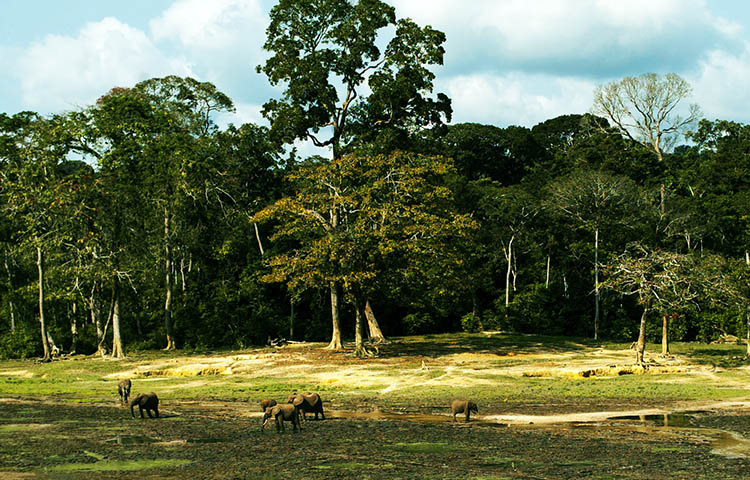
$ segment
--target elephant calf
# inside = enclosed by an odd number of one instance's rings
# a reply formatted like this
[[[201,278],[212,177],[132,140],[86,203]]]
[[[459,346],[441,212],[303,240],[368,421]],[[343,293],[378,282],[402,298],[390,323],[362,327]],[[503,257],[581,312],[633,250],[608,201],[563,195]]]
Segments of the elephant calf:
[[[263,399],[260,403],[262,412],[265,412],[267,408],[277,405],[276,401],[272,399]]]
[[[141,418],[144,418],[143,411],[145,410],[150,418],[159,417],[158,406],[158,396],[154,393],[150,393],[146,394],[140,394],[133,399],[130,403],[131,415],[135,417],[133,408],[137,405],[139,408]],[[154,415],[150,412],[153,411]]]
[[[275,405],[266,409],[263,418],[263,423],[261,429],[263,431],[272,417],[275,421],[277,433],[285,430],[284,421],[291,421],[294,431],[302,430],[299,426],[299,420],[298,411],[293,404],[284,404],[282,405]]]
[[[306,394],[294,394],[288,397],[288,403],[293,404],[296,409],[302,414],[302,420],[306,419],[305,413],[314,413],[317,421],[319,413],[324,421],[325,417],[323,410],[322,400],[317,393],[308,393]]]
[[[478,413],[478,409],[476,404],[468,400],[454,400],[451,405],[452,422],[456,422],[456,415],[460,413],[465,413],[465,419],[468,423],[470,420],[470,412]]]
[[[123,379],[118,382],[118,393],[120,397],[120,402],[126,404],[128,403],[128,399],[131,389],[131,380],[127,379]]]

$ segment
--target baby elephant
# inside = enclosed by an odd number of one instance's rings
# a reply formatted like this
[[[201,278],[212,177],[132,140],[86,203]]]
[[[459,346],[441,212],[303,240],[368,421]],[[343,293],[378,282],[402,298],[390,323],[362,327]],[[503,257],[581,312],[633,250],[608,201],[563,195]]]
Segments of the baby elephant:
[[[456,415],[460,413],[465,413],[465,419],[468,423],[470,420],[470,412],[478,413],[478,409],[476,404],[468,400],[454,400],[451,405],[452,422],[456,422]]]
[[[120,402],[126,404],[128,403],[128,399],[131,389],[131,380],[127,379],[123,379],[118,382],[118,393],[120,397]]]
[[[317,393],[308,393],[306,394],[294,394],[288,397],[288,403],[293,404],[296,409],[302,414],[302,419],[306,420],[305,413],[314,413],[317,421],[319,413],[324,421],[325,417],[323,411],[322,400]]]
[[[266,409],[263,417],[263,421],[261,429],[263,431],[272,417],[275,421],[277,433],[279,433],[283,430],[285,430],[284,424],[284,420],[291,421],[294,431],[302,430],[299,427],[299,421],[298,412],[294,405],[288,404],[284,404],[282,405],[275,405]]]
[[[262,412],[263,411],[264,413],[268,407],[272,407],[278,404],[277,403],[276,401],[272,399],[263,399],[260,403]]]
[[[144,418],[143,412],[145,409],[150,419],[154,417],[151,412],[152,410],[156,418],[159,418],[158,405],[158,396],[154,393],[150,393],[146,394],[140,394],[133,399],[130,403],[131,415],[135,417],[133,409],[136,404],[139,408],[141,418]]]

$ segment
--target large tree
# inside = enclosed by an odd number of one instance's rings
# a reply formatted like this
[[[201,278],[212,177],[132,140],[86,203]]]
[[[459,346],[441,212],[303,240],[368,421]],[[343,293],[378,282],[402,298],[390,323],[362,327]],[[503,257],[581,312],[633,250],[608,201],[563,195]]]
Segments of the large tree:
[[[614,81],[595,89],[593,113],[606,118],[617,132],[645,146],[654,152],[662,162],[664,152],[673,147],[675,143],[700,118],[700,108],[695,104],[689,105],[686,113],[682,116],[678,110],[679,103],[689,96],[692,90],[689,84],[677,74],[671,73],[661,76],[654,73],[649,73],[636,77],[628,76],[618,81]]]
[[[286,282],[290,290],[297,293],[312,288],[322,288],[333,283],[342,286],[345,297],[354,306],[356,314],[355,339],[357,354],[363,354],[363,323],[361,313],[377,283],[386,279],[393,281],[424,277],[425,270],[440,262],[445,277],[462,262],[451,246],[458,244],[476,226],[470,216],[456,213],[450,191],[445,184],[445,177],[453,172],[452,163],[444,158],[397,153],[392,155],[364,156],[348,155],[334,161],[305,165],[289,177],[296,187],[296,194],[277,201],[257,214],[253,220],[262,221],[274,218],[279,222],[273,239],[285,237],[294,241],[298,247],[274,255],[268,260],[272,271],[265,277],[269,281]],[[333,330],[331,348],[341,348],[340,331]]]
[[[640,365],[644,364],[645,338],[646,325],[648,313],[653,310],[661,314],[665,323],[663,329],[663,344],[666,348],[666,337],[667,321],[666,314],[684,306],[698,297],[700,287],[696,273],[696,263],[691,256],[650,248],[636,243],[632,248],[615,259],[606,266],[607,279],[601,286],[625,295],[635,295],[643,309],[639,327],[639,333],[636,349],[636,363]]]
[[[348,148],[358,142],[371,142],[382,132],[409,131],[442,123],[443,116],[450,118],[450,100],[441,93],[434,100],[427,96],[432,92],[434,75],[427,66],[443,64],[445,34],[427,26],[422,28],[409,19],[396,20],[395,8],[380,0],[281,0],[270,12],[270,22],[264,47],[272,55],[258,70],[266,75],[273,86],[282,83],[285,88],[281,99],[270,100],[263,106],[263,113],[270,122],[272,136],[285,144],[307,139],[317,146],[332,148],[333,160],[338,160]],[[334,336],[338,331],[338,284],[334,281],[331,286],[332,319]],[[378,37],[380,31],[389,31],[389,27],[395,32],[383,51],[379,46]],[[330,348],[340,347],[340,339],[332,338]],[[339,220],[331,215],[326,222],[335,226]]]
[[[594,338],[598,339],[600,320],[600,298],[599,281],[601,232],[618,224],[625,225],[634,223],[634,216],[640,215],[643,204],[643,197],[638,187],[627,177],[613,175],[599,171],[584,170],[576,172],[568,176],[559,178],[549,186],[548,205],[593,235],[593,246],[594,254],[593,263],[594,277],[593,281],[594,301]]]

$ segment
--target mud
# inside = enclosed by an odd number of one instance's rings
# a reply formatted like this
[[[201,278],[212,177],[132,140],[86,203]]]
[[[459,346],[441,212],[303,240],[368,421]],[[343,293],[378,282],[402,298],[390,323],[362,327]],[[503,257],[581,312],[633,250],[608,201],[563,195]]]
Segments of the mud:
[[[305,422],[300,433],[260,432],[260,412],[246,403],[216,402],[208,406],[197,402],[165,403],[162,408],[169,415],[159,419],[133,419],[126,408],[103,405],[74,405],[28,399],[3,402],[0,411],[0,478],[75,479],[142,479],[193,478],[199,479],[328,478],[386,479],[405,478],[509,478],[672,479],[677,478],[746,479],[750,461],[744,455],[750,414],[744,410],[682,411],[678,426],[662,415],[627,418],[608,418],[601,422],[518,425],[497,423],[479,415],[476,420],[451,424],[449,415],[436,412],[399,411],[365,407],[353,411],[329,409],[326,420]]]

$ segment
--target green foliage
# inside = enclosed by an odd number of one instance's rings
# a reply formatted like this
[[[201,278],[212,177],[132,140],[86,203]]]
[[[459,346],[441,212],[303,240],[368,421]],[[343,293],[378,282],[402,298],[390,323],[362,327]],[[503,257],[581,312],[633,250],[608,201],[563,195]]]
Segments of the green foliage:
[[[402,320],[405,331],[409,334],[420,334],[434,332],[437,324],[434,318],[428,313],[422,312],[424,313],[411,313],[405,316]]]
[[[0,359],[29,358],[39,355],[41,345],[36,334],[28,331],[19,329],[14,332],[7,332],[0,334]]]
[[[477,315],[470,311],[461,318],[461,327],[464,332],[474,333],[478,332],[482,330],[482,325],[481,318]]]

